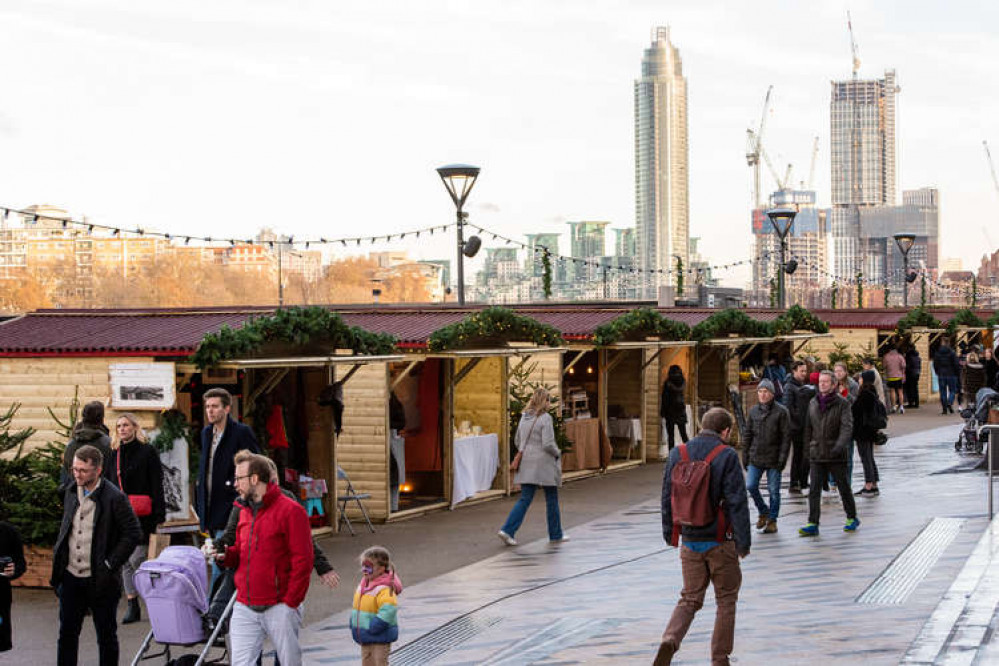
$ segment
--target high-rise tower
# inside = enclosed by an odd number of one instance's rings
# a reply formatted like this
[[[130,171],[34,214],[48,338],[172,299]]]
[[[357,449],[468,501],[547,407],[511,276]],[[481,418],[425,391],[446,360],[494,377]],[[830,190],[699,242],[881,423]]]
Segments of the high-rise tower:
[[[645,50],[641,67],[641,76],[634,84],[635,110],[635,154],[637,255],[638,265],[643,271],[643,297],[656,299],[658,285],[673,283],[674,256],[680,256],[685,267],[689,265],[689,241],[687,84],[682,72],[682,64],[678,50],[670,42],[669,27],[657,27],[650,47]]]

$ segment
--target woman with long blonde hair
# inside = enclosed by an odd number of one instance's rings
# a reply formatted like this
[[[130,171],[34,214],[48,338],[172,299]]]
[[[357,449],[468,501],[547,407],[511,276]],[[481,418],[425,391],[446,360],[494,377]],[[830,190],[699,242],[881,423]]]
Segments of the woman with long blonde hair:
[[[122,620],[123,625],[141,620],[141,610],[133,577],[138,568],[147,557],[149,537],[165,519],[166,508],[162,482],[162,466],[157,451],[150,443],[136,416],[130,413],[122,413],[117,416],[111,444],[111,455],[104,467],[105,480],[115,485],[127,495],[138,518],[143,531],[143,539],[121,568],[122,581],[128,602],[126,613]]]
[[[534,392],[523,414],[516,433],[517,456],[511,466],[515,473],[514,482],[521,485],[521,495],[498,534],[499,538],[509,546],[517,545],[514,535],[521,524],[539,486],[544,490],[546,501],[549,542],[558,543],[570,540],[562,531],[558,498],[558,488],[561,484],[561,465],[560,452],[556,443],[552,418],[549,413],[550,399],[548,391],[542,387],[537,387]]]

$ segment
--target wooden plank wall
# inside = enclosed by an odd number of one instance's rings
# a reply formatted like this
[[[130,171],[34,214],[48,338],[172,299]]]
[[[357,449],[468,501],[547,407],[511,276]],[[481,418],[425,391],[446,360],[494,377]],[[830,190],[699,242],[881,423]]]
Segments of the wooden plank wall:
[[[81,405],[94,399],[108,404],[110,397],[109,364],[114,363],[139,362],[153,362],[152,358],[137,357],[49,358],[0,358],[0,409],[6,410],[12,403],[21,403],[20,408],[12,424],[13,430],[31,426],[37,430],[28,441],[26,448],[35,448],[55,439],[58,426],[45,408],[50,407],[62,419],[68,418],[68,409],[73,399],[75,387],[79,386],[79,398]],[[136,411],[143,428],[153,428],[156,411]],[[111,429],[116,416],[115,411],[107,409],[106,422]]]
[[[535,366],[530,375],[530,381],[538,383],[548,387],[552,397],[559,398],[562,384],[562,373],[564,353],[540,353],[529,357],[524,367]],[[510,361],[514,363],[519,363],[519,361]]]
[[[499,458],[501,462],[509,459],[507,445],[508,436],[507,389],[505,370],[506,359],[499,357],[481,358],[476,366],[467,374],[455,388],[454,403],[454,423],[456,428],[466,419],[473,426],[481,426],[483,433],[497,433],[499,441]],[[497,474],[492,486],[493,489],[505,489],[505,481],[502,474]],[[458,359],[456,363],[456,374],[473,361],[467,359]]]
[[[344,387],[343,431],[335,444],[335,462],[344,469],[358,493],[371,493],[371,498],[364,501],[372,520],[386,520],[389,512],[389,495],[388,374],[387,365],[382,362],[363,366],[354,374]],[[361,517],[355,502],[347,505],[347,515],[352,519]],[[344,492],[344,483],[338,483],[338,492]]]

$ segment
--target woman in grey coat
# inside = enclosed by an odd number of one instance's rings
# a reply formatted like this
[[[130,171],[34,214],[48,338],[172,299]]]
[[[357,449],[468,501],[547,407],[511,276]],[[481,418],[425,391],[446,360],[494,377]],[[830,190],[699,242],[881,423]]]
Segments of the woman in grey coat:
[[[521,485],[521,495],[498,534],[499,538],[509,546],[517,545],[514,535],[521,524],[539,486],[543,488],[546,500],[549,539],[553,544],[568,541],[569,537],[562,532],[558,499],[558,488],[561,484],[561,466],[560,453],[556,443],[553,422],[548,410],[549,395],[546,389],[538,387],[535,391],[523,414],[516,433],[516,445],[519,453],[512,466],[515,471],[514,482]]]

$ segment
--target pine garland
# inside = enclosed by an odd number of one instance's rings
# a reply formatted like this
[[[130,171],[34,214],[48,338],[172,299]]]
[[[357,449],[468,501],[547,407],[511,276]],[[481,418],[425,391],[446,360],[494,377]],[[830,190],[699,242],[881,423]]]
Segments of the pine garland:
[[[428,350],[436,352],[452,349],[464,349],[511,341],[530,341],[535,344],[554,347],[565,343],[561,333],[554,327],[516,313],[506,308],[498,307],[490,307],[468,316],[461,321],[444,327],[434,332],[428,340]]]
[[[552,291],[552,269],[550,251],[546,248],[542,255],[543,277],[543,285],[544,297],[547,301],[551,297]]]
[[[388,354],[394,351],[396,339],[391,335],[371,333],[360,328],[347,326],[339,315],[320,306],[293,307],[276,311],[273,315],[253,318],[238,330],[224,326],[216,333],[207,333],[190,359],[200,368],[208,368],[226,360],[248,356],[258,352],[267,342],[283,342],[301,346],[313,342],[328,343],[331,348],[351,348],[355,354]]]
[[[921,274],[920,297],[920,307],[924,309],[927,305],[927,281],[925,273]]]
[[[820,319],[808,310],[800,305],[794,305],[772,323],[771,328],[773,335],[785,335],[790,334],[797,330],[806,330],[818,333],[827,333],[829,329],[828,323]]]
[[[838,283],[834,280],[831,287],[831,309],[837,309],[838,288]]]
[[[748,337],[771,337],[771,326],[766,323],[752,319],[740,310],[729,308],[713,314],[692,328],[691,334],[692,338],[700,343],[710,339],[726,337],[730,334],[736,334]]]
[[[948,336],[955,336],[958,326],[965,326],[978,328],[982,328],[986,327],[986,323],[980,318],[969,308],[964,308],[956,311],[948,323],[946,328]]]
[[[858,271],[856,275],[857,289],[857,308],[862,310],[863,306],[863,273]]]
[[[676,341],[689,340],[691,331],[688,325],[664,317],[655,309],[646,307],[633,310],[597,327],[594,332],[594,342],[599,347],[606,346],[622,340],[636,340],[648,337],[656,337],[662,340]]]
[[[172,409],[162,414],[158,433],[151,443],[160,453],[172,450],[176,439],[184,439],[191,445],[191,427],[180,410]]]
[[[682,298],[684,287],[684,279],[683,262],[681,257],[677,256],[676,259],[676,271],[677,275],[676,282],[676,294],[677,298]]]
[[[901,336],[907,334],[911,328],[918,327],[934,329],[938,329],[943,328],[943,324],[925,309],[921,306],[913,309],[897,322],[895,330],[897,335]]]

